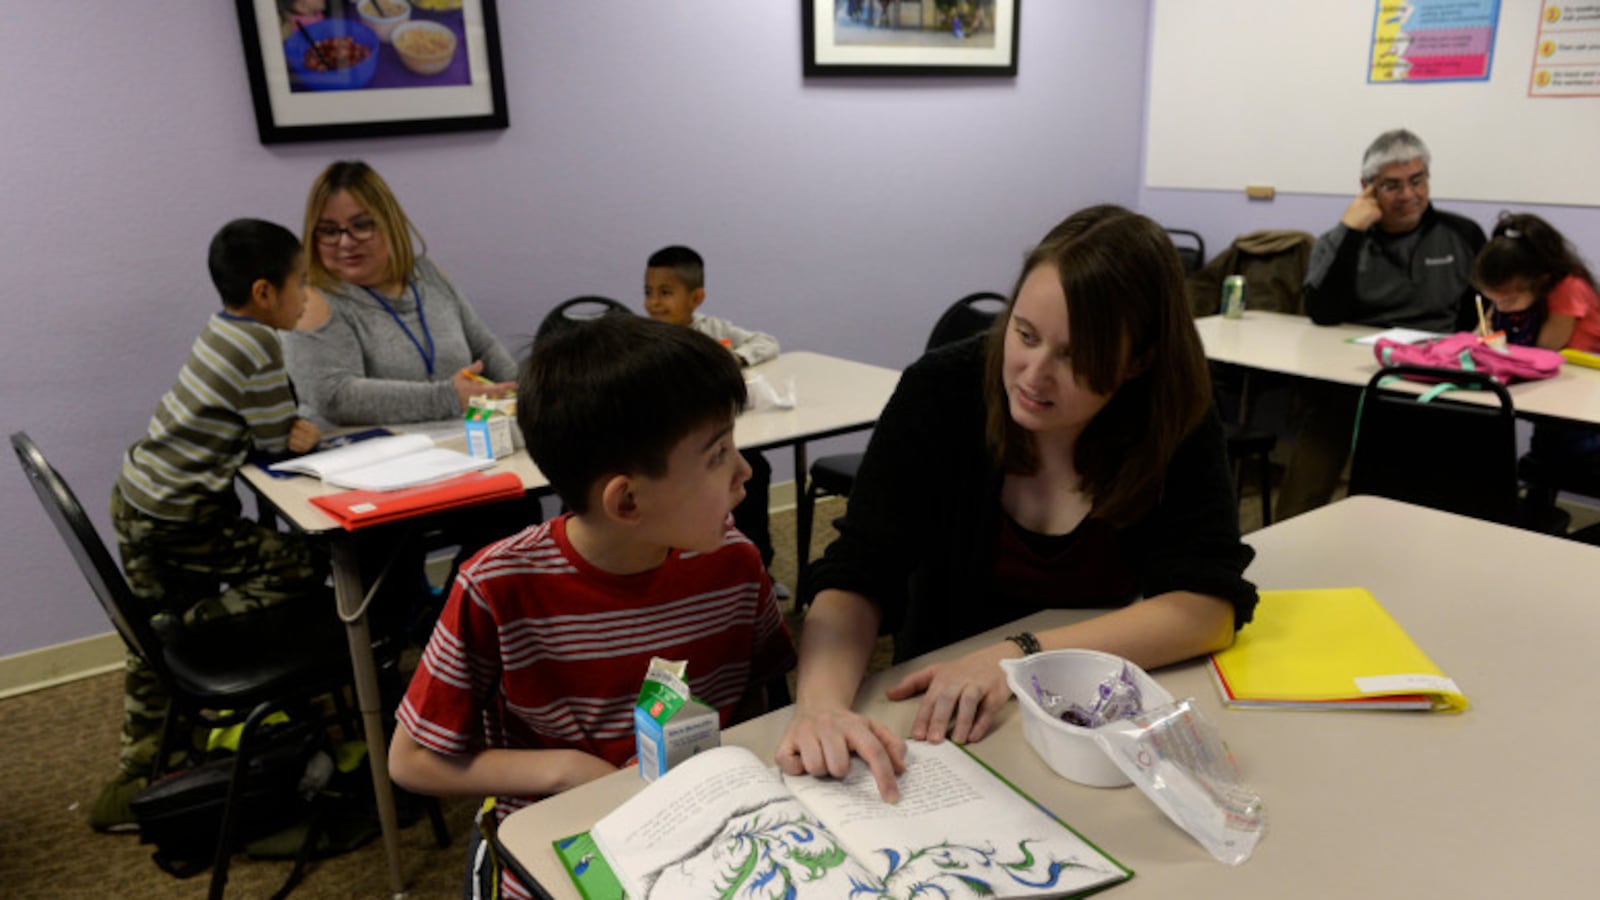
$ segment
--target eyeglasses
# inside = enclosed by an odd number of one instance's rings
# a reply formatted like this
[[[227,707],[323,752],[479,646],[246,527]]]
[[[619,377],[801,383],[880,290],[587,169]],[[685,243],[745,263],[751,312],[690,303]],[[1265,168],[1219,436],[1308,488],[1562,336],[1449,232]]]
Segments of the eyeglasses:
[[[1376,192],[1388,195],[1395,195],[1400,193],[1403,188],[1408,185],[1414,191],[1420,191],[1426,187],[1429,181],[1429,173],[1425,171],[1416,174],[1407,179],[1385,179],[1377,183]]]
[[[317,243],[326,246],[336,246],[343,236],[348,234],[354,242],[363,242],[372,238],[377,230],[377,223],[372,219],[353,221],[348,227],[342,227],[329,223],[318,224],[313,230],[313,235]]]

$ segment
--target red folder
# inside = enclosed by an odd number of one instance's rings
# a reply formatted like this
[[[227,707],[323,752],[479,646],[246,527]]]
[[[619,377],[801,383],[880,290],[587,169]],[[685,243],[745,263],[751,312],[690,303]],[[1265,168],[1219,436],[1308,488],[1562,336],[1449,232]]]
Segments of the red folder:
[[[520,478],[514,473],[506,472],[490,475],[480,472],[470,472],[453,478],[402,490],[382,492],[354,490],[314,497],[310,500],[349,531],[408,518],[423,514],[524,496],[525,491]]]

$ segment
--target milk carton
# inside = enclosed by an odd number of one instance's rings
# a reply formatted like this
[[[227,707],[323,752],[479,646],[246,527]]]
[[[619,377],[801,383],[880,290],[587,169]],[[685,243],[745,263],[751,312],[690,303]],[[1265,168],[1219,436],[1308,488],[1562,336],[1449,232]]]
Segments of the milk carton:
[[[645,781],[653,781],[679,763],[700,752],[720,745],[720,720],[716,710],[692,698],[684,675],[687,663],[653,658],[639,695],[634,714],[638,768]]]
[[[479,458],[498,459],[512,454],[515,448],[513,417],[491,406],[470,406],[464,415],[468,455]]]

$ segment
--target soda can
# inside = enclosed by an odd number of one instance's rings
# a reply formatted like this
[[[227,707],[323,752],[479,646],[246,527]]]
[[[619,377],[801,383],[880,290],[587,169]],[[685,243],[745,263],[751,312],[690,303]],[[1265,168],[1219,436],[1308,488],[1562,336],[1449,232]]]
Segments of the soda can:
[[[1221,313],[1224,318],[1241,318],[1245,308],[1245,281],[1242,275],[1230,275],[1225,278],[1222,286]]]

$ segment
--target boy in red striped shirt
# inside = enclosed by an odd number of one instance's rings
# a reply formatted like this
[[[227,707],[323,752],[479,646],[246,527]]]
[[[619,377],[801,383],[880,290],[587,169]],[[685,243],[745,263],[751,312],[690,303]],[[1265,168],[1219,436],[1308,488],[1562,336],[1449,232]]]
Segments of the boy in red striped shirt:
[[[728,523],[751,472],[732,442],[733,419],[746,400],[739,364],[716,342],[690,330],[631,316],[605,316],[566,328],[535,347],[518,380],[518,423],[532,456],[571,512],[490,545],[463,566],[401,707],[389,761],[395,782],[425,794],[493,794],[496,820],[527,803],[600,777],[629,762],[634,750],[632,710],[650,657],[686,660],[693,695],[719,710],[724,727],[762,708],[760,688],[793,666],[794,651],[757,549]],[[505,896],[527,896],[513,877],[501,882]]]

